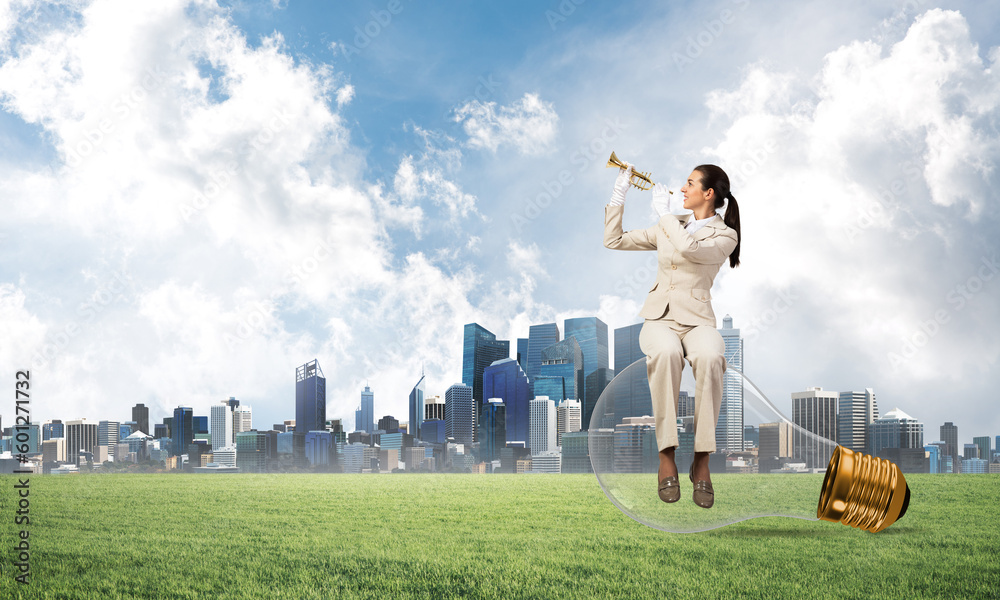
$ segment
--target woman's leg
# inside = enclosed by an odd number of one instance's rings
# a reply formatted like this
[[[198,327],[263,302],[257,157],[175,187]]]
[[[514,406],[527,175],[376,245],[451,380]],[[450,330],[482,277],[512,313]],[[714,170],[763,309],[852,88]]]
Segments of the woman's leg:
[[[715,430],[720,412],[723,392],[723,375],[725,371],[724,342],[718,330],[713,327],[700,325],[693,328],[683,336],[682,341],[686,357],[691,365],[696,384],[695,395],[695,412],[693,422],[695,431],[694,450],[694,475],[696,480],[710,481],[709,464],[709,455],[716,450]]]
[[[679,337],[666,320],[646,320],[640,332],[639,340],[640,348],[647,356],[647,374],[649,382],[660,462],[659,478],[678,475],[674,458],[674,449],[678,444],[676,420],[677,406],[683,362],[683,348]]]

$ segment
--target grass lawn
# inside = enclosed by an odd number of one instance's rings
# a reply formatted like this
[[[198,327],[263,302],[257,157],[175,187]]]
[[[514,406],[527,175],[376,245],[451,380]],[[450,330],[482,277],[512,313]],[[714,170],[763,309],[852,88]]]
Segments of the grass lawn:
[[[623,514],[607,499],[593,475],[475,475],[461,474],[303,475],[164,475],[32,476],[31,481],[31,584],[15,583],[14,477],[0,475],[0,555],[3,559],[0,598],[761,598],[1000,598],[1000,475],[907,475],[912,496],[906,517],[877,535],[838,524],[772,517],[752,519],[702,533],[667,533],[641,525]],[[801,489],[783,491],[781,502],[818,500],[818,490],[804,477]],[[652,504],[663,511],[690,503],[690,484],[684,479],[680,505]],[[655,498],[655,474],[649,474],[649,493]]]

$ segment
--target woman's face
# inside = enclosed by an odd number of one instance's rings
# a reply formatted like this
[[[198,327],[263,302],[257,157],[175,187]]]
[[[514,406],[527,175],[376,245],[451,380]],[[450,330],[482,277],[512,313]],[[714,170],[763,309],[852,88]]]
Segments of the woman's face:
[[[697,171],[691,171],[687,181],[681,189],[681,193],[684,194],[684,208],[691,210],[696,210],[701,206],[706,204],[715,202],[715,190],[710,188],[706,190],[701,187],[701,174]]]
[[[710,189],[706,190],[702,189],[701,177],[701,173],[695,170],[691,172],[686,183],[681,189],[684,199],[683,205],[685,209],[696,210],[700,207],[710,202],[714,203],[714,190]]]

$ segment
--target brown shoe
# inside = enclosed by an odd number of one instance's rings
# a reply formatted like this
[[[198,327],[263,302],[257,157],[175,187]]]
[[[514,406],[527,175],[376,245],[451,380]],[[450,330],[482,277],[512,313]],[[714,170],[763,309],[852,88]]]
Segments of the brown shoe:
[[[677,502],[680,497],[679,481],[677,476],[668,476],[659,481],[658,492],[659,498],[663,501],[669,503]]]
[[[693,498],[694,503],[703,508],[711,508],[714,503],[714,490],[711,482],[704,480],[699,480],[695,481],[693,473],[694,467],[693,462],[691,468],[689,477],[694,485]]]

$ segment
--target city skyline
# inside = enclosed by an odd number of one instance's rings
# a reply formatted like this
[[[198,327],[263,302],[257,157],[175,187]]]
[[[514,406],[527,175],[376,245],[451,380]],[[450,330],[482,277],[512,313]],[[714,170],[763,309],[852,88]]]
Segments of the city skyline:
[[[962,437],[949,433],[954,426],[948,421],[940,427],[940,440],[931,434],[924,438],[924,423],[908,415],[897,406],[881,415],[872,389],[839,392],[815,387],[791,394],[792,410],[783,416],[807,429],[859,451],[877,453],[883,448],[916,448],[923,450],[937,443],[954,446],[950,456],[956,460],[982,458],[986,447],[986,461],[990,458],[991,436],[972,436],[973,444],[962,444]],[[239,417],[251,410],[249,406],[243,405],[233,396],[210,407],[210,416],[199,415],[190,407],[176,407],[171,418],[164,418],[164,423],[170,423],[172,444],[171,455],[176,456],[184,453],[198,433],[207,436],[208,447],[214,450],[234,446],[233,434],[250,429],[249,418]],[[487,419],[485,407],[493,405],[484,401],[494,398],[495,392],[485,394],[483,401],[474,401],[472,387],[460,383],[451,386],[445,393],[446,401],[445,420],[449,438],[454,436],[459,444],[470,444],[486,431],[495,431],[498,426],[493,419],[486,430],[481,429],[479,412],[483,409],[482,418]],[[295,370],[297,394],[293,406],[296,412],[311,415],[325,412],[325,408],[311,404],[323,396],[325,381],[318,360],[314,359]],[[515,360],[497,356],[489,366],[479,359],[474,351],[463,356],[466,366],[475,365],[475,378],[472,371],[466,373],[468,378],[478,380],[487,390],[514,390],[513,384],[505,379],[496,380],[496,376],[505,370],[505,365],[517,365]],[[129,428],[137,432],[143,423],[134,420],[126,422],[103,419],[96,424],[88,422],[87,427],[94,426],[98,430],[93,446],[104,445],[109,460],[115,460],[116,444],[130,434]],[[568,405],[576,406],[577,428],[582,424],[582,402],[567,395],[568,404],[561,398],[551,400],[544,394],[536,393],[536,399],[544,398],[551,414],[552,423],[544,426],[553,440],[563,432],[563,413]],[[560,362],[565,363],[567,355],[561,351],[553,355],[550,351],[564,347],[571,341],[579,357],[579,345],[573,336],[553,342],[562,337],[557,323],[551,323],[542,328],[532,326],[528,331],[545,331],[551,345],[538,353],[537,359],[545,366],[544,356],[556,356],[565,357]],[[815,456],[815,451],[804,450],[806,442],[796,437],[791,443],[794,448],[794,458],[808,462],[810,468],[823,466],[829,455]],[[584,368],[583,357],[570,360],[568,366],[575,365],[572,370],[553,378],[555,371],[546,375],[543,369],[538,372],[537,378],[550,379],[583,380],[580,375]],[[490,332],[477,323],[464,325],[467,339],[488,339],[509,348],[508,340],[499,340]],[[635,326],[614,330],[612,337],[606,329],[597,334],[596,344],[588,344],[588,355],[598,352],[602,343],[600,338],[618,338],[631,342],[629,333]],[[742,348],[742,340],[730,314],[724,316],[721,332],[733,338],[732,348]],[[509,428],[513,422],[517,413],[506,392],[502,391],[500,409],[505,416]],[[378,420],[378,431],[394,431],[397,425],[407,425],[408,421],[397,419],[387,413]],[[373,421],[376,415],[381,413],[373,398],[374,392],[367,386],[361,394]],[[917,425],[906,425],[906,431],[913,431],[906,440],[896,438],[899,425],[891,425],[896,429],[886,430],[886,423],[912,423]],[[132,408],[132,415],[148,419],[148,409],[141,403]],[[303,435],[324,428],[320,426],[299,428],[297,419],[283,421],[287,425],[294,422]],[[38,439],[49,439],[53,425],[46,424],[44,428],[35,424],[35,436],[45,429],[45,436]],[[229,443],[219,443],[216,428],[224,424]],[[414,401],[414,393],[419,389],[420,404],[423,405],[423,375],[409,398]],[[505,441],[518,439],[517,426],[513,430],[503,431]],[[538,452],[551,453],[556,442],[546,442],[545,447]],[[308,440],[311,456],[315,454],[315,440]],[[410,429],[409,434],[414,438],[420,438],[419,430]],[[527,381],[525,373],[519,365],[514,369]],[[554,420],[558,412],[560,421],[558,434]],[[489,454],[496,458],[500,457],[496,446]],[[253,430],[266,431],[261,424],[253,425]],[[532,400],[532,418],[534,418],[536,400]],[[817,403],[819,398],[825,398],[823,408]],[[373,434],[376,429],[373,424],[366,430]],[[318,386],[319,391],[305,393],[305,389],[312,390]],[[578,324],[584,320],[575,318],[571,323]],[[80,421],[74,421],[74,428],[82,426]],[[978,453],[969,454],[970,446]],[[880,435],[874,442],[870,435]],[[741,430],[738,442],[744,440]],[[937,462],[938,453],[930,459]],[[536,448],[532,446],[532,455],[536,455]],[[496,353],[492,350],[485,349],[491,355]],[[945,467],[936,465],[933,469]],[[122,431],[119,438],[119,425]]]
[[[461,323],[479,323],[514,346],[530,325],[596,316],[612,330],[632,324],[656,271],[653,253],[607,251],[599,227],[616,173],[604,167],[611,150],[675,189],[698,163],[725,167],[742,215],[741,267],[721,270],[710,293],[716,314],[732,314],[746,339],[745,372],[773,399],[813,386],[836,390],[875,389],[883,401],[929,423],[954,422],[964,431],[988,435],[1000,427],[995,397],[1000,378],[997,300],[1000,268],[998,185],[1000,154],[996,73],[1000,14],[986,4],[849,0],[846,4],[717,2],[578,4],[572,14],[553,21],[537,3],[511,2],[470,9],[408,4],[383,28],[366,6],[286,2],[122,3],[104,0],[49,9],[14,3],[0,29],[0,179],[8,209],[0,232],[0,365],[32,371],[35,415],[125,419],[136,402],[163,416],[180,404],[200,411],[228,396],[238,396],[265,422],[283,421],[290,389],[285,375],[311,356],[325,365],[329,416],[350,424],[359,389],[369,380],[391,414],[402,416],[418,372],[434,394],[461,380]],[[632,189],[625,204],[625,229],[653,224],[649,193]],[[357,31],[369,26],[380,34],[357,44]],[[785,34],[765,41],[758,32],[772,26]],[[620,81],[637,83],[593,87],[593,81]]]

